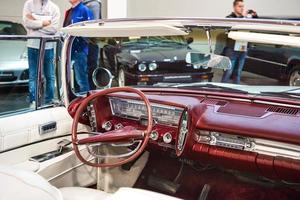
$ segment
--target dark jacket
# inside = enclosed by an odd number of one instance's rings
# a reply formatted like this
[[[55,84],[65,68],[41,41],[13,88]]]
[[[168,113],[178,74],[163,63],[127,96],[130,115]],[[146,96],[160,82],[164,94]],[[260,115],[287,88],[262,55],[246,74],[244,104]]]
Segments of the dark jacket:
[[[233,11],[232,13],[225,17],[228,18],[244,18],[244,16],[237,16]],[[258,15],[252,15],[252,18],[258,18]]]
[[[229,38],[228,38],[226,43],[226,47],[224,49],[222,54],[225,56],[229,57],[230,58],[231,58],[234,52],[235,41]],[[244,18],[244,16],[238,16],[233,12],[227,16],[225,17],[228,18]]]
[[[244,16],[238,16],[233,12],[227,16],[225,17],[228,18],[244,18]]]

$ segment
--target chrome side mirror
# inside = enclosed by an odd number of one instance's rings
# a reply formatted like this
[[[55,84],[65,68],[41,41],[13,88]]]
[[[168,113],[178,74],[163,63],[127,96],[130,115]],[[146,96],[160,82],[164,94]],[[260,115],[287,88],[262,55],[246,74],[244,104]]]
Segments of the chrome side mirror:
[[[105,68],[100,68],[102,67],[95,69],[92,76],[93,83],[94,83],[96,87],[101,89],[106,88],[110,88],[112,84],[113,76],[109,70]]]

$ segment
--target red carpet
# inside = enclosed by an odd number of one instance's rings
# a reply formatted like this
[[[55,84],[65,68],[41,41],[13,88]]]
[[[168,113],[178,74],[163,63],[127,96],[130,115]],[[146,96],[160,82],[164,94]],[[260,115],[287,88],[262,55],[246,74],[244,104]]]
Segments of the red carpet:
[[[272,185],[264,186],[260,184],[256,184],[251,182],[242,181],[231,173],[216,169],[209,169],[202,171],[194,169],[188,165],[185,165],[183,171],[180,181],[181,185],[175,195],[177,197],[189,200],[197,200],[204,185],[209,184],[211,188],[207,198],[210,200],[220,199],[225,200],[287,200],[300,199],[300,191],[296,191],[286,187],[281,187]],[[181,164],[175,159],[152,153],[148,163],[136,184],[135,187],[138,188],[146,189],[164,193],[164,192],[157,190],[146,185],[147,177],[151,174],[155,176],[173,181],[177,175]]]

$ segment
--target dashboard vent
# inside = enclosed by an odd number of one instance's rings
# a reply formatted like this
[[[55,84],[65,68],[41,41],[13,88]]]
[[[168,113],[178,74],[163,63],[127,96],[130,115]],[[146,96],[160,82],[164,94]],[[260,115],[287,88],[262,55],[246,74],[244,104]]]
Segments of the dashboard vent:
[[[288,115],[292,115],[294,116],[298,114],[300,110],[296,108],[279,107],[277,107],[279,106],[272,106],[267,109],[268,112],[279,113]]]
[[[206,99],[202,101],[202,103],[210,105],[224,106],[229,102],[225,101],[224,101],[216,99]]]

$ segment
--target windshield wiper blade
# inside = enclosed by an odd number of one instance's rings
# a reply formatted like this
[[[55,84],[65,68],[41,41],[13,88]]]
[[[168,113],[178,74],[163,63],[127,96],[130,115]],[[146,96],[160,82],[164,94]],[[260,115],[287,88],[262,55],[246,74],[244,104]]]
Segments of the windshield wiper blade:
[[[248,92],[243,90],[233,88],[229,87],[222,86],[211,84],[207,83],[209,84],[193,85],[184,85],[182,86],[178,85],[172,86],[177,88],[188,89],[199,90],[200,87],[200,89],[213,90],[217,90],[223,92],[235,93],[244,94],[248,94]]]
[[[267,96],[273,96],[287,98],[299,98],[300,100],[300,93],[283,92],[282,92],[261,92],[260,95]]]

